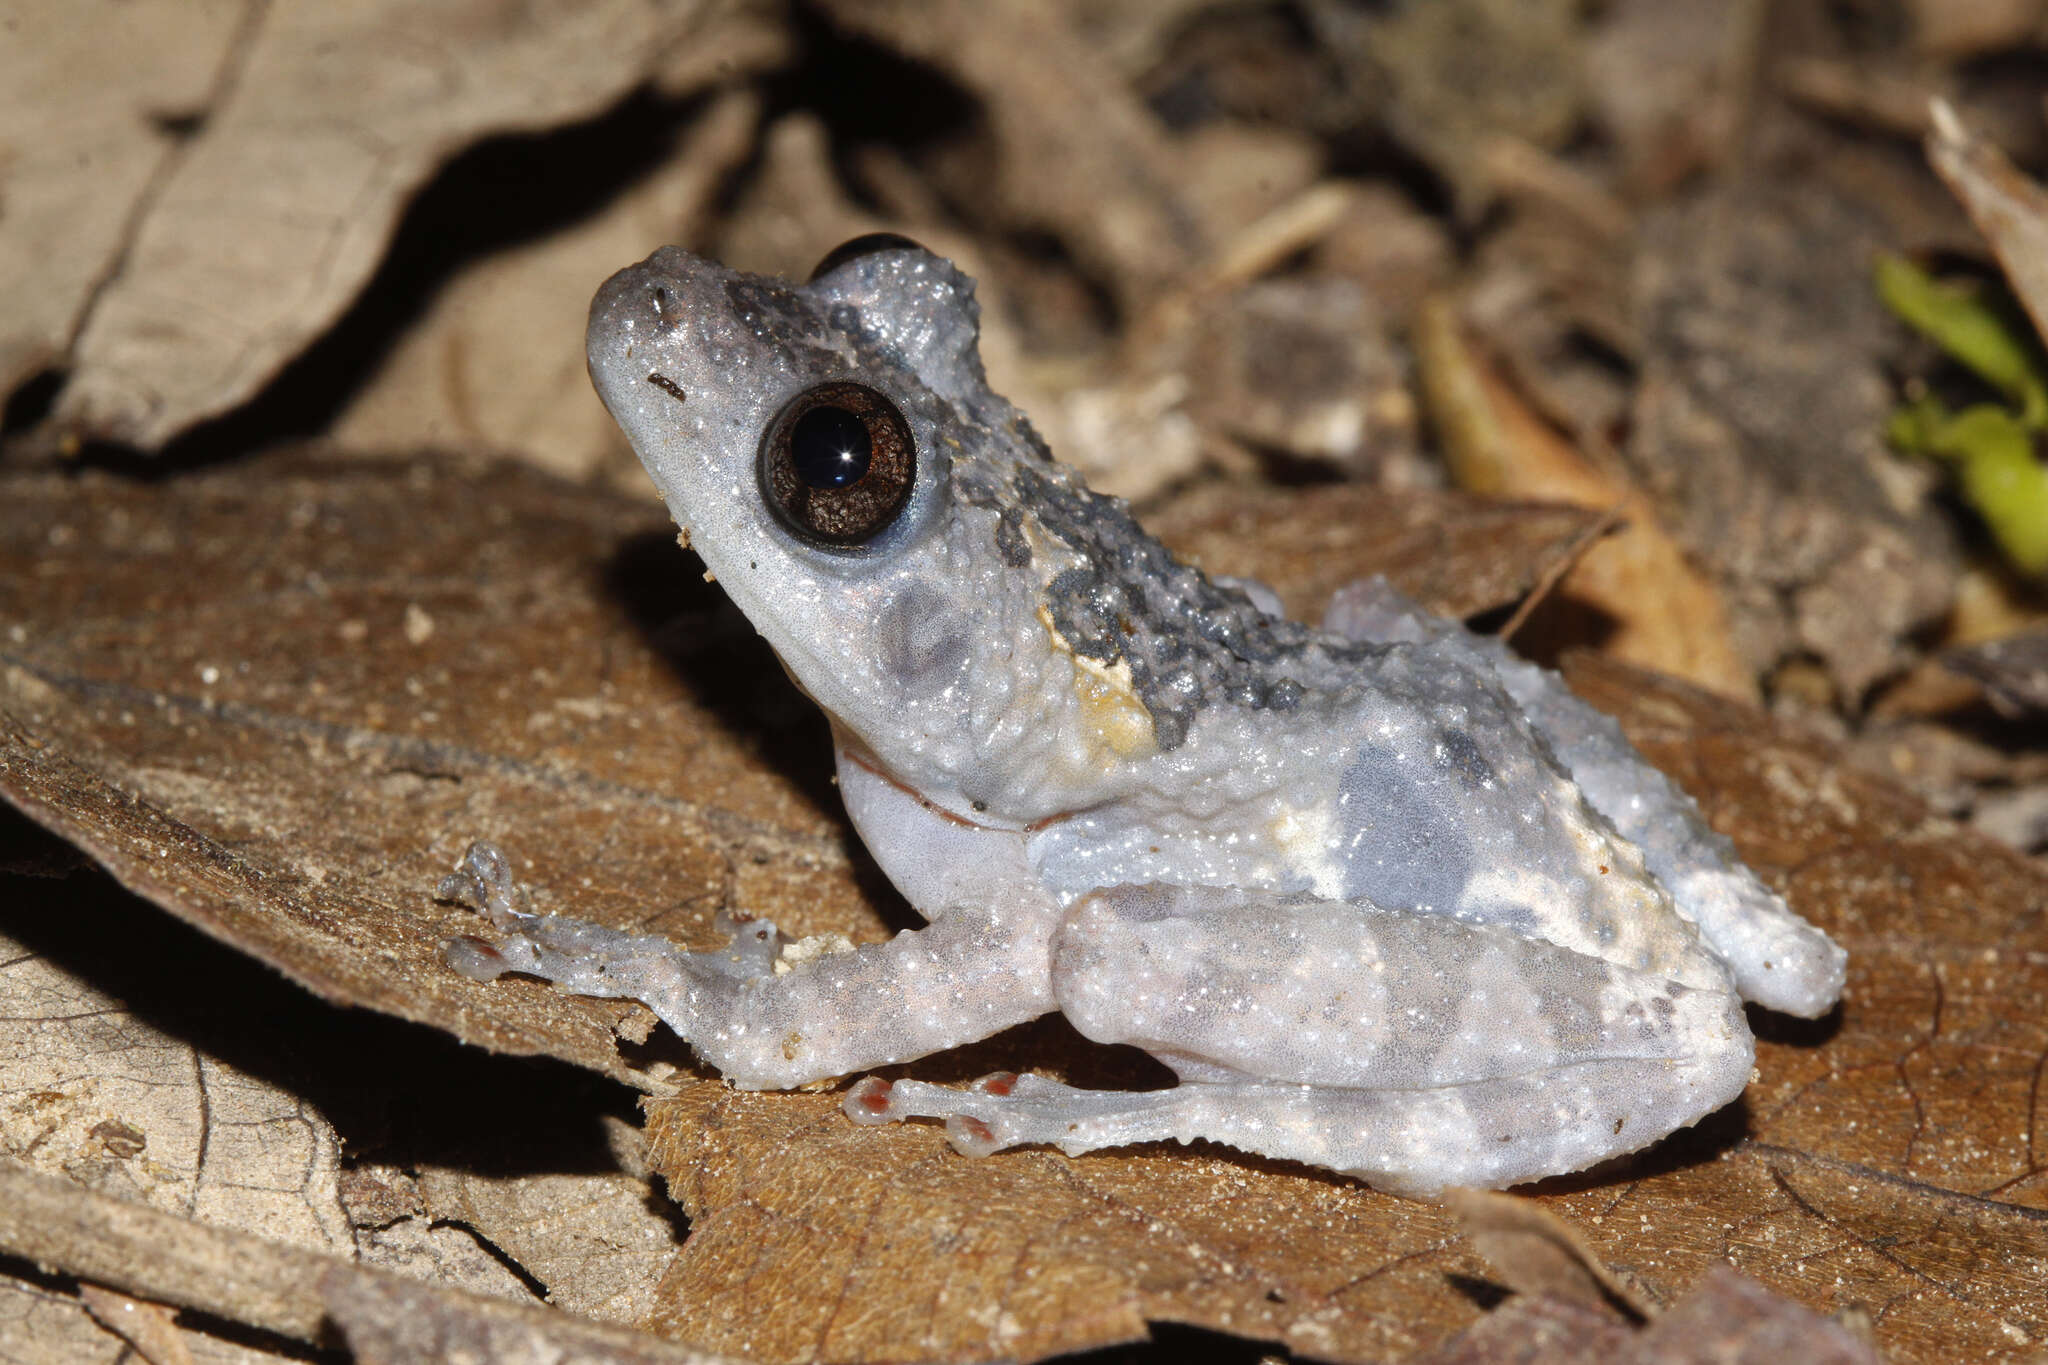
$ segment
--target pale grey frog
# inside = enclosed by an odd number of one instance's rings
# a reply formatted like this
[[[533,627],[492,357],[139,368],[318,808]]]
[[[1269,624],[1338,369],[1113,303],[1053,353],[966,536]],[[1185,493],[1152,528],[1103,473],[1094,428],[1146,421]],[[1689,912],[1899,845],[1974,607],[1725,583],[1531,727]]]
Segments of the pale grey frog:
[[[1033,1075],[991,1077],[966,1089],[867,1078],[845,1097],[856,1122],[937,1116],[967,1154],[1043,1142],[1071,1152],[1163,1139],[1203,1139],[1349,1173],[1398,1192],[1527,1181],[1637,1149],[1735,1099],[1753,1071],[1743,1000],[1806,1017],[1827,1012],[1842,989],[1845,953],[1762,885],[1685,797],[1555,677],[1370,582],[1343,593],[1321,631],[1280,617],[1257,586],[1221,584],[1182,564],[1050,455],[1020,412],[985,387],[972,282],[947,262],[897,237],[842,247],[802,288],[666,249],[609,280],[591,309],[587,358],[597,386],[705,563],[832,722],[842,798],[867,847],[928,926],[843,952],[789,944],[768,921],[729,922],[732,947],[699,953],[573,920],[526,915],[501,854],[478,845],[443,892],[485,907],[507,938],[493,949],[458,939],[450,960],[474,976],[530,972],[583,993],[641,999],[737,1087],[787,1088],[928,1055],[1058,1009],[1088,1038],[1143,1047],[1179,1074],[1177,1087],[1144,1092],[1084,1091]]]

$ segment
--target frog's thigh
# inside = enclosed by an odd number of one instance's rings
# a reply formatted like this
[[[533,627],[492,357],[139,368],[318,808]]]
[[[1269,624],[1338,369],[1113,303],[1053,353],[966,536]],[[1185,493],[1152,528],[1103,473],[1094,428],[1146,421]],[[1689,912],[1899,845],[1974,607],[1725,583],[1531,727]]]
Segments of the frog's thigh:
[[[1740,860],[1730,841],[1709,826],[1695,803],[1630,745],[1616,721],[1573,695],[1558,674],[1513,655],[1499,639],[1475,635],[1456,623],[1426,612],[1380,577],[1351,583],[1333,596],[1323,627],[1351,639],[1376,642],[1435,643],[1472,666],[1490,670],[1578,784],[1590,804],[1643,853],[1647,865],[1729,968],[1744,999],[1795,1015],[1814,1017],[1832,1008],[1843,987],[1846,955],[1826,934],[1797,915]]]
[[[1011,1141],[1051,1141],[1069,1149],[1159,1137],[1203,1138],[1364,1175],[1379,1185],[1420,1190],[1452,1183],[1503,1184],[1578,1168],[1646,1144],[1736,1098],[1750,1075],[1754,1047],[1734,991],[1694,990],[1490,926],[1343,903],[1213,889],[1143,886],[1098,891],[1071,906],[1052,945],[1053,992],[1061,1009],[1087,1037],[1146,1048],[1182,1074],[1180,1090],[1113,1101],[1081,1091],[1043,1098],[982,1120]]]

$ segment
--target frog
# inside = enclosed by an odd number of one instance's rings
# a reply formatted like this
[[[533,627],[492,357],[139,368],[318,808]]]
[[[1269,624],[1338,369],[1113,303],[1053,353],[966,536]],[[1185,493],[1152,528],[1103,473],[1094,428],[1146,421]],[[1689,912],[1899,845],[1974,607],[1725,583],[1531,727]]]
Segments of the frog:
[[[495,844],[471,845],[440,892],[485,913],[499,936],[451,939],[448,963],[478,980],[527,973],[579,994],[640,1000],[735,1088],[781,1090],[844,1083],[843,1112],[855,1124],[935,1119],[965,1157],[1046,1144],[1071,1156],[1131,1144],[1201,1141],[1345,1174],[1397,1195],[1512,1185],[1581,1170],[1641,1149],[1735,1101],[1752,1077],[1756,1051],[1744,1004],[1811,1019],[1836,1007],[1847,953],[1764,884],[1688,797],[1557,676],[1370,578],[1341,590],[1318,625],[1290,619],[1262,584],[1206,575],[1144,532],[1123,500],[1093,492],[985,378],[975,281],[910,239],[885,234],[848,243],[799,285],[667,247],[606,281],[591,306],[586,348],[592,380],[698,557],[829,722],[845,814],[888,880],[925,922],[876,943],[798,939],[738,907],[716,921],[727,945],[706,950],[562,916],[539,915]],[[1176,1084],[1141,1090],[1087,1089],[1027,1070],[955,1086],[869,1075],[1056,1012],[1092,1041],[1137,1047],[1166,1066]]]

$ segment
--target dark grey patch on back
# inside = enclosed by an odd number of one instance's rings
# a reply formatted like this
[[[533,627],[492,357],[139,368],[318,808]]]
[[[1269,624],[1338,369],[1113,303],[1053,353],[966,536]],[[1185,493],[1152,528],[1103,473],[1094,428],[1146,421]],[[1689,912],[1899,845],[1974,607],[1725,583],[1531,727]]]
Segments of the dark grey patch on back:
[[[1136,524],[1122,500],[1092,493],[1066,468],[1018,462],[1009,468],[1009,489],[989,491],[998,506],[1020,506],[1044,533],[1071,548],[1083,562],[1057,576],[1048,587],[1048,604],[1057,630],[1078,654],[1106,663],[1128,662],[1137,694],[1151,715],[1161,750],[1178,748],[1199,711],[1213,705],[1285,710],[1299,706],[1310,684],[1356,671],[1385,652],[1381,645],[1349,643],[1289,620],[1266,616],[1238,589],[1221,586],[1177,559]]]
[[[1339,844],[1346,872],[1342,894],[1347,898],[1363,897],[1387,909],[1447,913],[1456,909],[1472,872],[1473,850],[1464,832],[1461,801],[1446,773],[1398,762],[1393,749],[1369,744],[1340,776],[1338,786]]]
[[[961,501],[967,505],[993,511],[997,518],[994,541],[1002,561],[1011,568],[1027,568],[1033,557],[1029,543],[1022,530],[1022,512],[1014,503],[1006,500],[996,482],[974,468],[962,471],[958,481]]]
[[[1056,459],[1050,446],[1024,413],[1016,412],[1013,427],[1019,439],[1039,458],[1048,462],[1052,462]]]
[[[998,515],[995,542],[1005,564],[1013,568],[1026,568],[1031,564],[1033,556],[1029,544],[1022,531],[1022,516],[1013,508],[1004,508]]]
[[[1495,777],[1495,771],[1469,732],[1459,728],[1446,728],[1440,736],[1446,762],[1472,786],[1481,786]]]

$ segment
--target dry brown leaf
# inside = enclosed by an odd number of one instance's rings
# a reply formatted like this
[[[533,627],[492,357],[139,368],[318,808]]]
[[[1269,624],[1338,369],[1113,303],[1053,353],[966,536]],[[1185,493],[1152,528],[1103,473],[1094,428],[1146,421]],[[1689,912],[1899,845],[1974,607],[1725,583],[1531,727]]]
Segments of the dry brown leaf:
[[[340,1154],[334,1128],[315,1107],[283,1087],[210,1054],[134,1013],[104,989],[0,931],[0,1080],[0,1151],[49,1174],[62,1174],[92,1188],[215,1224],[241,1228],[292,1244],[352,1256],[356,1247],[336,1190]]]
[[[1465,335],[1451,300],[1440,298],[1424,305],[1417,318],[1416,349],[1422,384],[1445,456],[1460,486],[1506,497],[1552,499],[1600,512],[1619,511],[1623,527],[1589,549],[1562,581],[1562,592],[1601,615],[1603,652],[1750,702],[1760,699],[1755,676],[1736,651],[1721,593],[1693,565],[1662,524],[1648,498],[1625,479],[1600,469],[1535,415]]]
[[[135,1357],[124,1339],[98,1324],[77,1296],[55,1286],[0,1273],[0,1360],[28,1365],[62,1362],[66,1365],[132,1365]],[[209,1342],[194,1351],[199,1365],[274,1365],[285,1357],[243,1346]]]
[[[1568,1365],[1595,1360],[1612,1365],[1728,1365],[1732,1362],[1800,1362],[1804,1365],[1879,1365],[1878,1353],[1840,1323],[1823,1318],[1723,1267],[1715,1267],[1697,1290],[1645,1328],[1633,1331],[1595,1308],[1557,1296],[1518,1297],[1411,1365]]]
[[[480,1360],[493,1365],[748,1365],[730,1358],[537,1310],[463,1299],[429,1285],[412,1283],[398,1278],[337,1275],[327,1281],[325,1302],[357,1365],[415,1365],[419,1362]]]
[[[1595,1360],[1609,1365],[1622,1359],[1631,1341],[1631,1330],[1611,1315],[1579,1303],[1551,1297],[1516,1296],[1436,1348],[1410,1359],[1409,1365],[1574,1365]]]
[[[492,1170],[429,1165],[418,1180],[425,1214],[436,1222],[451,1221],[471,1229],[543,1287],[551,1305],[587,1317],[628,1325],[642,1324],[653,1311],[656,1289],[675,1251],[677,1227],[640,1173],[642,1136],[638,1129],[607,1115],[606,1130],[621,1170]]]
[[[573,480],[601,473],[644,486],[640,467],[590,385],[581,338],[591,292],[617,266],[671,242],[701,240],[707,206],[730,172],[754,150],[759,99],[752,91],[737,90],[715,99],[683,133],[666,161],[599,212],[545,238],[478,259],[450,278],[331,425],[329,437],[347,447],[413,450],[424,444],[502,451]]]
[[[1534,1200],[1489,1190],[1453,1189],[1444,1192],[1442,1202],[1458,1218],[1461,1229],[1501,1282],[1520,1295],[1568,1300],[1619,1318],[1621,1309],[1639,1318],[1647,1316],[1647,1306],[1594,1255],[1576,1228]]]
[[[1482,1190],[1451,1190],[1443,1198],[1490,1267],[1532,1308],[1523,1329],[1555,1338],[1541,1343],[1542,1358],[1565,1361],[1595,1358],[1620,1362],[1828,1361],[1848,1365],[1878,1365],[1875,1351],[1846,1329],[1722,1266],[1712,1267],[1700,1285],[1659,1315],[1604,1265],[1574,1226],[1533,1199]],[[1498,1313],[1431,1356],[1431,1361],[1507,1359],[1527,1361]],[[1632,1317],[1641,1329],[1616,1334],[1612,1328]]]
[[[789,904],[843,920],[862,902],[822,763],[794,778],[784,773],[783,748],[825,754],[823,724],[792,694],[758,701],[730,680],[741,659],[760,677],[774,664],[675,550],[666,512],[505,466],[320,461],[317,456],[175,482],[159,492],[101,476],[13,474],[0,495],[0,713],[0,787],[24,810],[92,853],[121,879],[325,996],[428,1022],[495,1051],[549,1053],[647,1086],[658,1082],[619,1058],[615,1025],[643,1035],[650,1019],[637,1007],[558,995],[534,983],[482,990],[442,966],[439,942],[478,925],[469,913],[431,901],[431,890],[471,837],[547,858],[543,892],[702,942],[718,904]],[[659,626],[677,654],[664,662],[643,633]],[[720,723],[721,714],[753,723],[751,736]]]
[[[711,912],[728,904],[774,914],[796,932],[888,933],[828,795],[823,727],[774,678],[774,664],[675,553],[660,514],[509,467],[348,462],[298,455],[146,487],[91,473],[0,475],[0,683],[14,712],[0,782],[35,817],[77,839],[130,885],[321,989],[509,1050],[546,1051],[621,1076],[613,1007],[511,980],[481,987],[442,970],[433,949],[464,917],[425,899],[443,861],[472,833],[503,840],[546,905],[704,942]],[[1909,798],[1740,707],[1608,662],[1586,661],[1572,677],[1735,836],[1748,858],[1850,949],[1852,976],[1840,1021],[1802,1026],[1760,1015],[1759,1077],[1743,1104],[1624,1167],[1551,1185],[1541,1198],[1646,1295],[1674,1303],[1722,1261],[1819,1311],[1863,1307],[1899,1359],[1990,1353],[2048,1335],[2048,1174],[2035,1147],[2048,1026],[2028,1004],[2048,991],[2048,874],[1928,816]],[[695,1221],[656,1320],[765,1359],[955,1358],[1124,1340],[1154,1319],[1206,1324],[1347,1361],[1412,1352],[1471,1322],[1473,1307],[1448,1276],[1484,1276],[1442,1212],[1331,1176],[1205,1149],[959,1159],[931,1126],[862,1129],[844,1122],[833,1094],[747,1095],[692,1077],[651,1115],[662,1170]],[[954,1080],[999,1066],[1054,1066],[1090,1084],[1148,1074],[1143,1058],[1091,1048],[1051,1020],[918,1065],[919,1074]]]
[[[1932,106],[1932,129],[1927,140],[1928,159],[1966,209],[1994,251],[2010,285],[2032,319],[2038,336],[2048,336],[2048,191],[2019,171],[1996,145],[1970,134],[1947,104],[1936,100]]]
[[[1651,1365],[1715,1365],[1730,1361],[1798,1361],[1806,1365],[1880,1365],[1877,1351],[1840,1323],[1823,1318],[1725,1267],[1713,1267],[1699,1287],[1641,1332],[1623,1360]]]
[[[452,1147],[473,1156],[486,1141],[458,1136],[487,1121],[489,1073],[371,1015],[338,1016],[245,959],[212,947],[93,876],[13,880],[0,897],[0,1152],[87,1187],[195,1219],[489,1295],[526,1300],[538,1281],[559,1307],[637,1322],[672,1249],[673,1229],[639,1173],[637,1128],[623,1133],[609,1154],[592,1129],[617,1118],[587,1109],[575,1118],[519,1119],[516,1153],[486,1152],[483,1168],[447,1169]],[[444,1199],[426,1208],[409,1173],[362,1160],[365,1149],[424,1163]],[[432,1089],[434,1101],[408,1100],[402,1125],[384,1118],[385,1096]],[[7,811],[0,842],[17,843],[28,828]],[[532,1094],[550,1089],[545,1077],[513,1070]],[[588,1104],[603,1087],[582,1087],[573,1098]]]
[[[1335,484],[1286,491],[1258,484],[1211,482],[1184,491],[1147,511],[1144,524],[1176,551],[1209,573],[1256,579],[1277,589],[1290,616],[1314,622],[1338,587],[1375,573],[1383,574],[1405,594],[1457,619],[1512,603],[1530,591],[1546,568],[1568,552],[1596,518],[1590,513],[1556,504],[1511,503],[1453,492],[1417,489],[1395,496],[1364,486]]]
[[[1051,0],[1017,0],[996,6],[931,5],[909,0],[830,0],[823,7],[837,24],[946,72],[981,101],[993,147],[961,158],[961,175],[983,183],[961,186],[960,202],[972,204],[1011,228],[1054,233],[1126,303],[1138,307],[1182,277],[1210,246],[1208,230],[1184,195],[1177,151],[1154,115]]]
[[[118,269],[96,294],[75,344],[59,417],[87,433],[152,447],[247,398],[339,315],[370,276],[410,195],[451,153],[487,134],[538,129],[592,114],[662,68],[669,49],[700,37],[721,9],[713,0],[604,0],[600,3],[420,5],[407,0],[366,4],[251,6],[251,30],[237,43],[202,123],[123,228]],[[76,6],[51,10],[87,30],[78,43],[86,63],[107,62],[97,44],[99,16]]]
[[[135,218],[147,212],[159,179],[177,166],[183,142],[178,126],[206,111],[250,17],[263,7],[255,0],[134,0],[130,3],[10,5],[0,55],[0,198],[7,208],[0,234],[0,298],[8,302],[0,323],[0,396],[44,366],[60,363],[100,283],[114,269]]]
[[[1079,1161],[1044,1151],[1019,1151],[977,1162],[957,1157],[934,1126],[858,1129],[840,1113],[837,1095],[749,1095],[708,1080],[648,1110],[656,1164],[691,1217],[694,1231],[668,1281],[659,1329],[764,1362],[1022,1359],[1141,1338],[1149,1321],[1185,1322],[1279,1342],[1313,1359],[1376,1360],[1408,1353],[1465,1321],[1471,1306],[1445,1282],[1445,1273],[1483,1273],[1442,1210],[1367,1190],[1336,1176],[1235,1156],[1216,1148],[1147,1148]],[[958,1081],[1002,1057],[1104,1081],[1104,1059],[1068,1030],[1037,1024],[911,1071]]]
[[[15,881],[0,890],[0,920],[29,946],[0,953],[9,966],[0,976],[0,1150],[83,1185],[224,1227],[252,1231],[439,1285],[521,1302],[543,1292],[554,1307],[630,1325],[643,1320],[676,1241],[678,1219],[646,1182],[629,1103],[608,1084],[565,1069],[489,1059],[440,1037],[375,1015],[331,1010],[247,958],[217,947],[94,875]],[[34,841],[27,825],[2,812],[0,845]],[[48,985],[84,977],[93,987],[59,996]],[[308,1211],[323,1217],[334,1236],[307,1235]]]
[[[0,1250],[69,1275],[306,1343],[330,1345],[330,1324],[338,1325],[360,1360],[388,1362],[464,1358],[552,1365],[567,1360],[624,1365],[728,1365],[722,1358],[528,1304],[510,1303],[371,1269],[249,1235],[209,1227],[78,1188],[62,1179],[38,1175],[0,1157]],[[223,1357],[210,1351],[203,1356],[208,1365]]]
[[[162,1306],[89,1284],[82,1284],[79,1290],[80,1300],[97,1322],[129,1343],[147,1365],[194,1365],[194,1358],[172,1321],[172,1314]]]
[[[1644,343],[1627,456],[1634,476],[1693,560],[1717,583],[1731,616],[1736,644],[1751,672],[1765,675],[1786,659],[1809,654],[1827,665],[1839,696],[1853,708],[1875,682],[1918,659],[1916,633],[1941,617],[1958,567],[1952,529],[1925,497],[1930,471],[1913,470],[1884,447],[1881,430],[1895,398],[1883,362],[1897,334],[1868,282],[1873,251],[1896,240],[1881,199],[1847,191],[1806,166],[1833,167],[1836,142],[1813,135],[1819,145],[1792,142],[1776,172],[1767,166],[1650,213],[1638,238],[1634,290]]]

